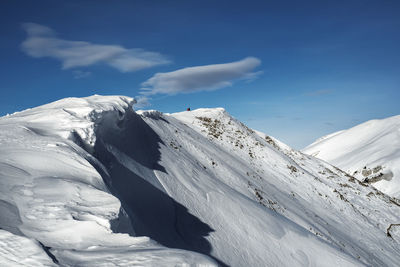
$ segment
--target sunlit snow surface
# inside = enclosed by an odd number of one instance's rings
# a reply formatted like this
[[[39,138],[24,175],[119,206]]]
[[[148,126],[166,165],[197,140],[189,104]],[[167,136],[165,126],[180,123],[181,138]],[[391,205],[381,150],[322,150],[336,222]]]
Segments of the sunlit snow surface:
[[[356,126],[347,130],[341,131],[321,138],[304,149],[304,153],[312,155],[327,161],[332,164],[353,175],[360,180],[365,181],[370,183],[383,192],[395,197],[400,197],[400,115],[380,120],[371,120]]]
[[[81,266],[168,266],[183,265],[278,266],[352,266],[357,265],[396,266],[400,260],[399,229],[395,225],[387,232],[390,225],[399,223],[400,203],[324,162],[295,151],[273,138],[251,130],[233,118],[222,109],[204,109],[167,115],[156,111],[134,112],[131,107],[134,100],[127,97],[111,96],[93,96],[86,98],[69,98],[36,108],[0,118],[0,229],[0,265],[24,264],[30,266],[48,265]]]
[[[69,266],[107,266],[111,264],[121,266],[149,265],[160,266],[169,266],[177,264],[198,262],[212,265],[212,261],[201,255],[184,251],[164,248],[146,237],[131,237],[127,234],[112,233],[111,221],[115,224],[123,224],[126,219],[120,209],[120,201],[109,192],[99,172],[103,165],[73,141],[90,150],[95,142],[95,127],[106,118],[117,121],[131,107],[132,99],[117,97],[103,97],[95,96],[85,99],[67,99],[6,117],[0,118],[0,227],[5,230],[0,232],[1,240],[6,245],[0,245],[0,266],[8,266],[11,260],[22,265],[35,266],[34,261],[47,265],[54,263],[45,253],[42,247],[37,253],[39,240],[54,257],[56,263]],[[129,232],[129,223],[120,227]],[[18,248],[19,243],[24,244],[24,249]],[[11,248],[1,249],[8,246],[12,242]],[[106,177],[106,169],[102,176]]]

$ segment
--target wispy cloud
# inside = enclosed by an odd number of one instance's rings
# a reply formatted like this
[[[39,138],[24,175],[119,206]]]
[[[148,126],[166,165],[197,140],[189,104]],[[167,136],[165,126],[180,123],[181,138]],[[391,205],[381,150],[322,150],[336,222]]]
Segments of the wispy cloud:
[[[30,56],[37,58],[50,57],[61,61],[63,69],[67,69],[79,67],[85,67],[96,64],[105,64],[122,72],[130,72],[155,66],[170,63],[167,57],[159,53],[147,51],[139,48],[132,48],[128,49],[118,45],[108,45],[98,44],[82,41],[75,41],[65,40],[58,38],[55,32],[51,28],[41,25],[33,23],[24,23],[23,28],[27,33],[27,38],[21,45],[23,51]]]
[[[76,70],[74,72],[73,70],[74,79],[80,79],[85,78],[91,75],[92,73],[88,71]]]
[[[305,93],[306,96],[319,96],[324,95],[331,94],[333,91],[329,89],[322,89],[318,90],[312,91]]]
[[[172,72],[162,73],[156,73],[153,77],[142,83],[141,93],[144,95],[165,94],[172,95],[180,93],[188,93],[202,91],[210,91],[215,90],[232,85],[234,81],[241,79],[248,80],[254,80],[262,71],[255,72],[251,72],[262,63],[259,59],[252,57],[248,57],[242,60],[230,63],[209,65],[184,68]]]
[[[147,107],[151,105],[149,101],[150,99],[145,96],[137,96],[135,97],[136,103],[134,104],[134,108],[137,109]]]

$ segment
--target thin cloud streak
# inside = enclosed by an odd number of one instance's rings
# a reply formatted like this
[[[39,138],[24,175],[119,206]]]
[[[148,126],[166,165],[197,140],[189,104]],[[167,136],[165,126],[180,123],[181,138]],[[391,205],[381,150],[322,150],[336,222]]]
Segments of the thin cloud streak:
[[[153,77],[142,83],[141,94],[146,95],[162,94],[173,95],[180,93],[189,93],[203,91],[211,91],[223,88],[224,87],[232,86],[233,82],[237,80],[243,80],[252,81],[263,72],[260,71],[256,72],[251,71],[261,64],[260,60],[254,57],[248,57],[246,58],[235,62],[192,67],[185,68],[170,72],[164,73],[156,73]]]
[[[67,69],[81,67],[85,67],[96,64],[105,64],[122,72],[130,72],[165,64],[172,63],[164,56],[159,53],[147,51],[139,48],[134,48],[128,49],[118,45],[109,45],[95,44],[83,41],[70,41],[57,38],[56,34],[51,28],[41,25],[33,23],[23,23],[23,28],[27,33],[27,38],[21,45],[22,51],[35,58],[40,58],[47,57],[56,59],[62,62],[62,69]]]
[[[74,72],[73,70],[74,79],[80,79],[85,78],[91,75],[92,73],[88,71],[75,70]]]
[[[318,96],[330,94],[334,91],[333,90],[327,89],[319,89],[321,90],[317,90],[305,93],[306,96]]]

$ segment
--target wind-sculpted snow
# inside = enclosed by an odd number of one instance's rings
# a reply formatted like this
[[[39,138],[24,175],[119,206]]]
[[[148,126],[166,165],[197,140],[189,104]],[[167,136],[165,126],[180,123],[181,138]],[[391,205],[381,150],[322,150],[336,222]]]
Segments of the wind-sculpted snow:
[[[85,99],[67,99],[33,109],[14,114],[0,119],[0,227],[20,237],[9,241],[10,237],[6,235],[5,242],[12,243],[22,242],[27,246],[26,251],[19,258],[12,256],[18,253],[13,250],[5,251],[0,250],[0,263],[15,259],[20,265],[25,263],[19,259],[26,257],[29,266],[35,266],[34,260],[47,266],[49,262],[66,266],[107,266],[111,265],[126,266],[145,265],[168,266],[177,264],[197,262],[212,265],[213,261],[197,254],[163,247],[146,237],[134,237],[117,232],[135,233],[130,221],[117,198],[110,193],[104,181],[108,181],[108,172],[101,163],[86,151],[93,152],[96,136],[97,127],[102,124],[113,125],[123,120],[126,112],[131,112],[132,99],[121,97],[106,97],[95,96]],[[37,258],[37,251],[40,243],[42,256]]]
[[[173,266],[177,265],[272,266],[396,266],[400,259],[399,237],[399,221],[400,202],[324,162],[291,149],[274,138],[248,128],[221,109],[204,109],[167,115],[157,111],[132,111],[133,100],[126,97],[108,97],[94,96],[82,99],[67,99],[6,117],[0,118],[0,226],[5,234],[5,242],[25,243],[29,248],[24,258],[46,265],[89,266]],[[0,258],[20,260],[17,250],[0,250]]]
[[[22,236],[13,234],[9,232],[4,230],[0,230],[0,266],[55,266],[55,265],[49,256],[45,252],[41,246],[38,242]],[[3,218],[9,214],[4,213],[0,213]]]
[[[304,152],[322,159],[344,170],[361,181],[372,184],[381,191],[395,197],[400,197],[400,116],[395,116],[380,120],[372,120],[361,124],[347,130],[337,132],[321,138],[304,149]]]

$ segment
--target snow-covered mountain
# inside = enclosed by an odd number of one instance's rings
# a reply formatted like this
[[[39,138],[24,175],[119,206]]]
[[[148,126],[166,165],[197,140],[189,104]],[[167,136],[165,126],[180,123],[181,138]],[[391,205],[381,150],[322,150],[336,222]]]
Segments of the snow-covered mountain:
[[[275,139],[250,129],[232,117],[224,109],[203,109],[172,114],[163,114],[157,111],[133,111],[133,99],[120,96],[93,96],[86,98],[70,98],[0,118],[0,259],[0,265],[71,266],[183,266],[187,265],[272,266],[396,266],[400,260],[400,231],[399,227],[400,201],[386,195],[323,161],[294,150]]]
[[[304,149],[302,152],[315,156],[328,162],[338,167],[352,175],[361,181],[372,184],[381,191],[389,195],[400,198],[400,115],[384,119],[378,120],[371,120],[356,126],[347,130],[340,131],[326,136],[319,139]]]

